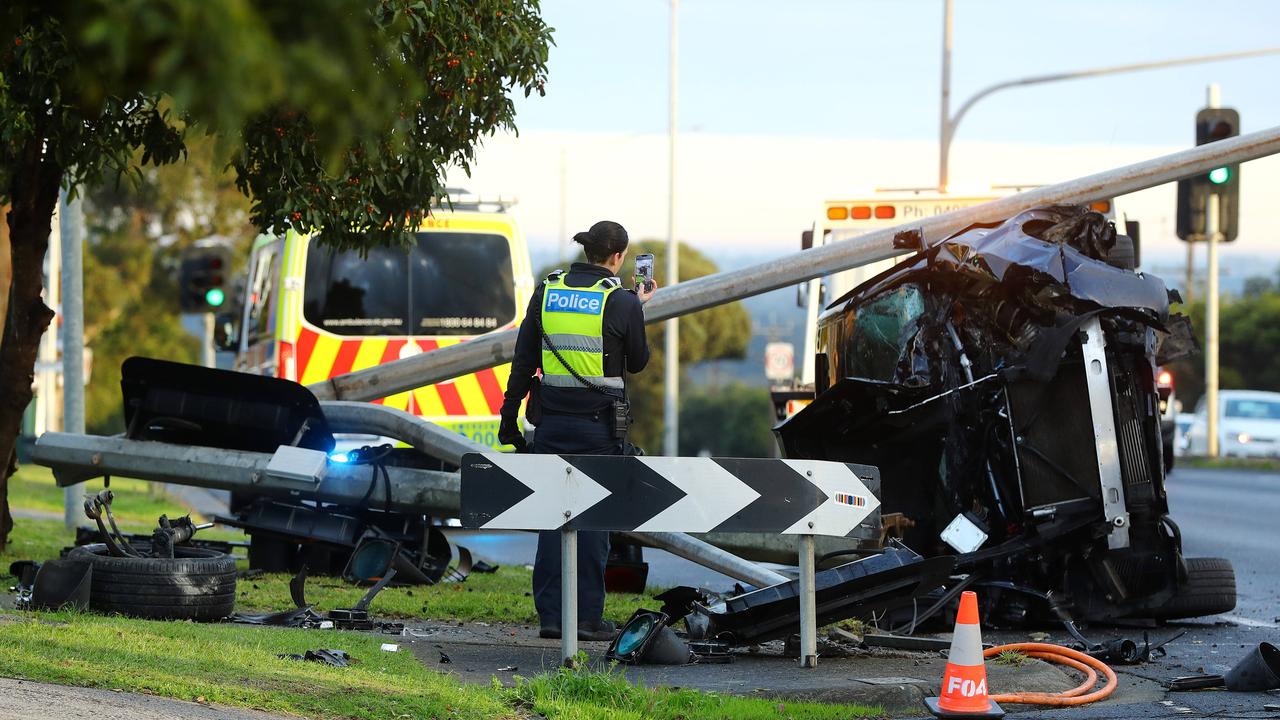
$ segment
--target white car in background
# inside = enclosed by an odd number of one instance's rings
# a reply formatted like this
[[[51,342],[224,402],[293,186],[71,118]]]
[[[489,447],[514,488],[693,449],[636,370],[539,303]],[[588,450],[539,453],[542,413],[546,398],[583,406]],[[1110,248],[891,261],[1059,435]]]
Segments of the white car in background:
[[[1263,391],[1237,390],[1224,390],[1219,392],[1220,415],[1219,426],[1219,451],[1221,456],[1250,457],[1280,457],[1280,393]],[[1208,455],[1207,406],[1203,397],[1197,407],[1194,420],[1188,432],[1188,454],[1199,456]]]

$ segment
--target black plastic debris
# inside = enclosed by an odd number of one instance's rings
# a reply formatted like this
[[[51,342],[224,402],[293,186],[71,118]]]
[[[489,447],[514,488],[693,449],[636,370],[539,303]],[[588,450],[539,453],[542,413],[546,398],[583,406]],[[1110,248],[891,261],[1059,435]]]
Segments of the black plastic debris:
[[[16,578],[17,583],[10,587],[10,592],[16,593],[15,602],[15,609],[20,610],[30,609],[30,603],[35,582],[35,578],[40,566],[39,562],[28,560],[13,561],[9,567],[8,574]]]
[[[684,665],[693,661],[695,657],[689,645],[669,627],[670,618],[664,613],[641,609],[634,612],[630,619],[622,626],[605,654],[608,660],[631,665],[647,664],[668,665]]]
[[[1225,674],[1224,681],[1227,688],[1233,691],[1250,692],[1272,690],[1280,687],[1280,649],[1270,643],[1262,642],[1239,661]]]
[[[908,604],[941,586],[954,568],[954,557],[944,556],[926,559],[907,549],[891,546],[881,553],[815,574],[815,592],[819,626],[854,617],[864,617]],[[692,639],[714,639],[734,645],[747,645],[785,637],[794,632],[799,623],[799,580],[794,580],[728,598],[721,603],[707,606],[694,599],[694,594],[683,590],[664,593],[668,607],[686,620]],[[679,599],[688,602],[687,609],[679,608]]]
[[[306,599],[305,588],[308,570],[305,566],[290,580],[290,596],[296,607],[290,610],[261,614],[250,614],[238,613],[230,617],[233,622],[256,625],[266,625],[297,628],[314,628],[331,627],[342,630],[373,631],[399,636],[404,630],[403,623],[374,620],[368,610],[374,598],[394,579],[396,572],[392,570],[369,589],[359,602],[353,608],[337,608],[324,615],[315,612]]]
[[[304,654],[281,654],[276,657],[293,660],[315,662],[335,667],[349,667],[354,661],[346,651],[336,649],[307,650]]]
[[[93,574],[93,565],[85,560],[74,560],[58,559],[41,563],[35,576],[29,602],[30,609],[39,610],[57,610],[70,609],[83,611],[89,609]]]

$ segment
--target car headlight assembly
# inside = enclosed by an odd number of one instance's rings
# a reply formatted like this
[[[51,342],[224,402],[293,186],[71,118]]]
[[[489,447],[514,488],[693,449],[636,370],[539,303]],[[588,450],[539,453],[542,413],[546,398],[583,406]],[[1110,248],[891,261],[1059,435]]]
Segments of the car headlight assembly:
[[[606,654],[607,659],[624,664],[645,664],[682,665],[691,662],[693,658],[689,647],[667,624],[669,617],[665,613],[642,610],[636,611],[614,639]]]

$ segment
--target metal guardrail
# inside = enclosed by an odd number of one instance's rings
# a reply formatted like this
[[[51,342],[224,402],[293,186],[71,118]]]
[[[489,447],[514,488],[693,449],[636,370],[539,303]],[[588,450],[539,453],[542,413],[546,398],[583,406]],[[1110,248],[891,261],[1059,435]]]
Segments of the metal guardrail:
[[[933,240],[978,222],[1004,219],[1030,208],[1053,204],[1077,204],[1123,195],[1208,171],[1217,166],[1238,163],[1280,153],[1280,126],[1052,185],[1045,186],[922,221],[870,232],[849,240],[812,249],[736,271],[716,274],[665,287],[645,307],[646,322],[653,323],[885,259],[901,252],[893,247],[893,238],[901,229],[921,229],[927,239]],[[443,381],[511,360],[517,332],[511,329],[401,360],[339,376],[309,387],[322,400],[371,400]]]

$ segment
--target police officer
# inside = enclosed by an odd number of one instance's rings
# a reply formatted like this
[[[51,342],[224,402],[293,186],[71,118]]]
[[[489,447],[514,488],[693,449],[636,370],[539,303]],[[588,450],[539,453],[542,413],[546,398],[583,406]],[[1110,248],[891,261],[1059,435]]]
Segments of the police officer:
[[[575,262],[567,273],[555,271],[534,293],[519,332],[501,414],[499,441],[526,449],[517,420],[520,403],[530,391],[535,370],[542,369],[540,396],[541,418],[537,425],[534,453],[623,455],[624,442],[614,430],[615,401],[625,401],[624,374],[643,371],[649,359],[642,306],[655,292],[655,283],[628,291],[616,275],[627,255],[628,235],[620,224],[603,220],[573,238],[584,247],[587,263]],[[609,550],[608,532],[578,532],[579,640],[609,640],[617,629],[602,617],[605,597],[604,572]],[[533,595],[540,622],[540,637],[561,637],[561,565],[559,532],[540,531],[533,574]]]

